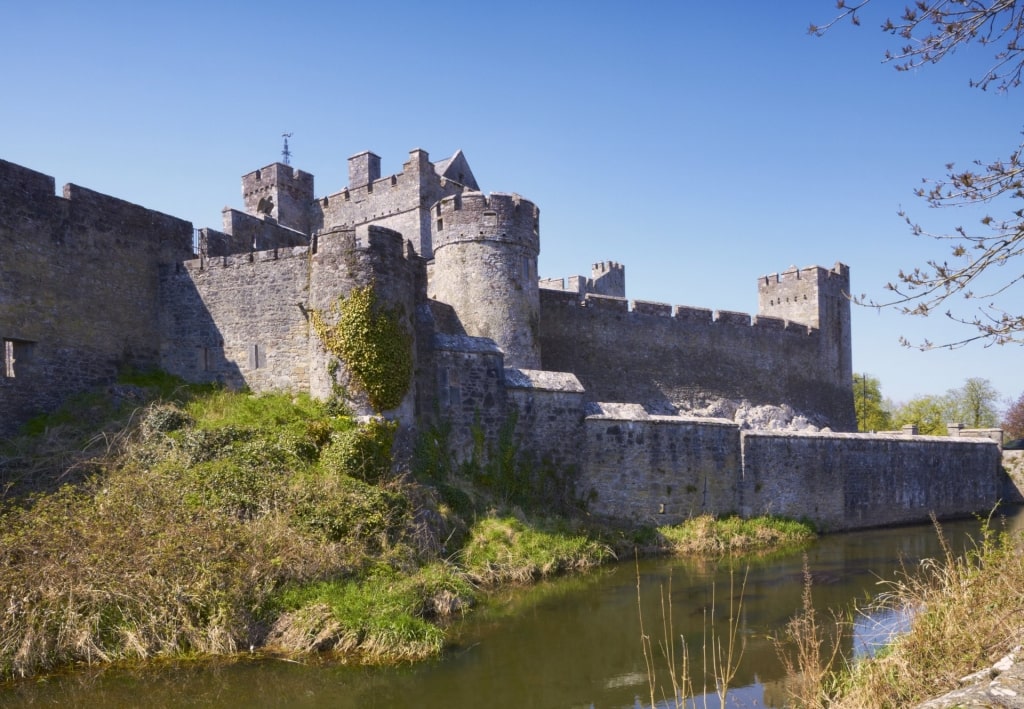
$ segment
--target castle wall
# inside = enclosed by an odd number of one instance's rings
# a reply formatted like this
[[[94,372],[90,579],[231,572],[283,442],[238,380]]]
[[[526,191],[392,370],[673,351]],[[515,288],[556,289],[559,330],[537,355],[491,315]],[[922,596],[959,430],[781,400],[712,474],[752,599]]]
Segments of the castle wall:
[[[244,175],[242,179],[242,192],[246,212],[252,215],[268,216],[284,227],[295,230],[304,235],[310,235],[310,216],[314,193],[314,178],[311,174],[281,163],[274,163],[265,167]],[[270,244],[256,248],[273,248]],[[225,224],[225,229],[230,231]]]
[[[833,382],[848,390],[848,406],[852,413],[852,388],[846,385],[853,381],[852,360],[852,337],[850,303],[850,280],[849,267],[837,262],[831,270],[816,266],[800,269],[792,268],[787,271],[760,278],[758,286],[758,314],[805,324],[821,331],[820,345],[823,357],[830,362],[834,373]],[[855,418],[850,423],[848,430],[856,430]]]
[[[1011,504],[1024,504],[1024,451],[1017,450],[1002,451],[1003,483],[1002,499]]]
[[[355,288],[373,284],[380,303],[398,313],[412,335],[416,293],[423,291],[422,263],[406,251],[401,235],[373,226],[359,230],[337,230],[319,235],[314,253],[302,246],[220,258],[198,259],[166,268],[162,280],[160,324],[163,340],[161,367],[189,381],[219,381],[236,389],[245,386],[255,391],[285,390],[306,391],[322,399],[331,395],[335,375],[345,388],[356,413],[371,413],[365,398],[350,380],[343,365],[333,376],[327,353],[309,323],[311,309],[319,311],[331,322],[330,308],[340,297],[347,296]],[[410,392],[399,416],[411,417],[415,388],[410,382]]]
[[[11,434],[27,417],[54,409],[69,396],[92,385],[112,380],[121,367],[153,367],[159,360],[159,331],[157,325],[159,264],[192,257],[192,224],[76,185],[65,185],[62,198],[55,196],[53,178],[0,159],[0,325],[4,365],[0,370],[0,434]]]
[[[747,431],[743,433],[743,462],[742,511],[745,515],[772,514],[813,520],[822,530],[831,531],[918,522],[932,513],[943,519],[988,512],[1003,495],[1003,483],[998,444],[982,439],[855,434],[788,434]]]
[[[504,370],[504,384],[507,391],[510,410],[515,416],[514,438],[523,465],[568,471],[579,471],[580,455],[584,442],[584,430],[583,425],[586,409],[585,393],[577,378],[568,373],[508,368]]]
[[[586,439],[580,489],[592,514],[630,524],[675,524],[699,514],[739,514],[746,517],[767,514],[809,520],[826,532],[919,522],[934,514],[940,518],[956,518],[989,511],[1005,494],[1005,473],[1001,470],[998,444],[983,440],[867,434],[805,434],[744,431],[729,421],[646,415],[634,407],[602,404],[603,412],[586,417]]]
[[[599,413],[586,417],[584,460],[578,489],[592,514],[634,524],[662,525],[678,523],[691,517],[706,513],[719,514],[737,511],[739,474],[741,457],[739,429],[735,424],[723,420],[644,415],[639,406],[617,407],[613,404],[600,404]]]
[[[684,307],[638,301],[631,306],[625,299],[588,295],[582,300],[571,293],[541,289],[540,345],[543,370],[569,371],[577,375],[593,401],[640,402],[652,413],[673,413],[677,408],[690,409],[711,398],[746,399],[755,405],[787,403],[798,411],[820,414],[834,429],[849,430],[854,427],[851,380],[839,380],[831,350],[822,344],[822,333],[803,325],[770,317]]]
[[[205,256],[213,257],[224,256],[296,246],[304,246],[309,244],[309,238],[301,232],[283,226],[270,219],[255,217],[244,212],[228,208],[223,211],[224,233],[208,229],[200,229],[200,252]]]
[[[192,382],[220,382],[232,388],[248,387],[255,391],[309,389],[308,321],[300,305],[308,304],[308,250],[302,247],[223,257],[193,260],[165,268],[161,284],[160,324],[162,333],[161,367],[169,372]]]
[[[504,383],[504,362],[502,353],[492,340],[456,335],[437,334],[434,338],[435,392],[435,416],[450,424],[449,444],[456,462],[468,461],[476,457],[477,462],[483,462],[490,451],[495,451],[508,413],[508,393]]]
[[[594,294],[621,298],[625,298],[625,274],[623,265],[610,261],[604,261],[592,265],[592,274],[590,278],[578,275],[565,278],[546,278],[540,280],[540,288],[545,289],[568,291],[580,296],[590,293]]]

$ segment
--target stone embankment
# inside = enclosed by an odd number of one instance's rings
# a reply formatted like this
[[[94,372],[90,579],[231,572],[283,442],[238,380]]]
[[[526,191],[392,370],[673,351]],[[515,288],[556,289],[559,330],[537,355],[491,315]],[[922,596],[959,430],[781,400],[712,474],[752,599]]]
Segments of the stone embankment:
[[[987,707],[1000,707],[1014,709],[1024,709],[1024,648],[1017,646],[1014,650],[990,667],[971,674],[959,680],[962,687],[918,705],[918,709],[941,709]]]

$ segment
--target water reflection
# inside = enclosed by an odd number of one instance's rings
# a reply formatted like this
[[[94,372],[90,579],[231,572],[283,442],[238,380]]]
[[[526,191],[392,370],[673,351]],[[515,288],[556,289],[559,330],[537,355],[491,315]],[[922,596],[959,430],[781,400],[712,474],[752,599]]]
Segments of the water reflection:
[[[417,707],[445,709],[482,706],[494,709],[529,707],[629,708],[650,705],[647,667],[643,656],[638,596],[645,630],[656,646],[663,637],[661,607],[671,608],[671,640],[685,639],[694,670],[690,681],[697,693],[714,691],[713,677],[700,671],[712,634],[725,638],[731,616],[746,647],[729,695],[729,706],[782,706],[785,700],[784,671],[770,639],[801,606],[803,557],[800,553],[742,565],[699,564],[666,560],[626,562],[581,578],[567,579],[507,598],[490,610],[476,613],[461,624],[455,645],[439,660],[400,668],[376,669],[265,659],[210,663],[182,663],[136,671],[113,669],[86,671],[0,689],[2,706],[327,707]],[[848,608],[853,601],[865,602],[883,590],[880,580],[892,578],[902,563],[912,568],[920,559],[942,554],[936,534],[929,525],[824,537],[805,551],[813,579],[812,599],[817,608]],[[843,639],[844,651],[868,652],[900,619],[883,615],[855,619],[852,635]],[[656,656],[657,706],[670,708],[672,690],[664,660]],[[963,548],[969,535],[977,535],[977,523],[954,523],[943,528],[956,549]],[[714,695],[688,702],[688,706],[719,706]],[[1016,530],[1024,527],[1024,515],[1017,514],[1009,521]]]

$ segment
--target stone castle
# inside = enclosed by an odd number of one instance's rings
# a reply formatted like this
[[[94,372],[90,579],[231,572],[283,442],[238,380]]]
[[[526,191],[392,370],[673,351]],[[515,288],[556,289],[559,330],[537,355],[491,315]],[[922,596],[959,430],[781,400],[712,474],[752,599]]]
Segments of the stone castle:
[[[413,342],[414,368],[403,403],[385,414],[411,430],[438,422],[450,423],[452,455],[459,460],[494,446],[509,426],[524,463],[573,470],[594,514],[632,521],[675,521],[700,512],[774,513],[809,517],[833,529],[914,520],[932,511],[947,516],[986,508],[999,496],[995,445],[956,439],[907,440],[854,433],[848,267],[788,269],[759,279],[757,315],[625,300],[625,267],[612,261],[594,264],[590,278],[539,279],[540,215],[537,205],[514,193],[482,193],[462,151],[436,163],[416,148],[399,173],[382,177],[379,156],[367,151],[349,158],[349,185],[317,198],[312,175],[279,162],[242,176],[243,210],[224,209],[222,230],[194,229],[190,223],[70,184],[58,198],[52,177],[0,160],[0,334],[4,350],[0,394],[0,434],[9,435],[31,415],[53,409],[74,392],[114,379],[121,367],[160,368],[190,381],[327,396],[341,387],[358,413],[371,413],[342,362],[334,362],[311,325],[311,313],[324,313],[356,288],[372,284],[380,302],[399,315]],[[895,496],[902,510],[879,512]]]

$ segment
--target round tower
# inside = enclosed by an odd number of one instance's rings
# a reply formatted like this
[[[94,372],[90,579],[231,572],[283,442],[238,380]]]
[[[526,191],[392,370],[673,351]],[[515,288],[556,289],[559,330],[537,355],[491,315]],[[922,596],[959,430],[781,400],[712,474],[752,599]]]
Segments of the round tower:
[[[433,209],[434,228],[433,233],[434,265],[428,288],[429,296],[453,307],[468,335],[492,338],[504,352],[506,366],[535,370],[540,367],[539,332],[540,315],[537,264],[539,249],[539,208],[519,195],[496,193],[486,196],[477,191],[443,198]]]

